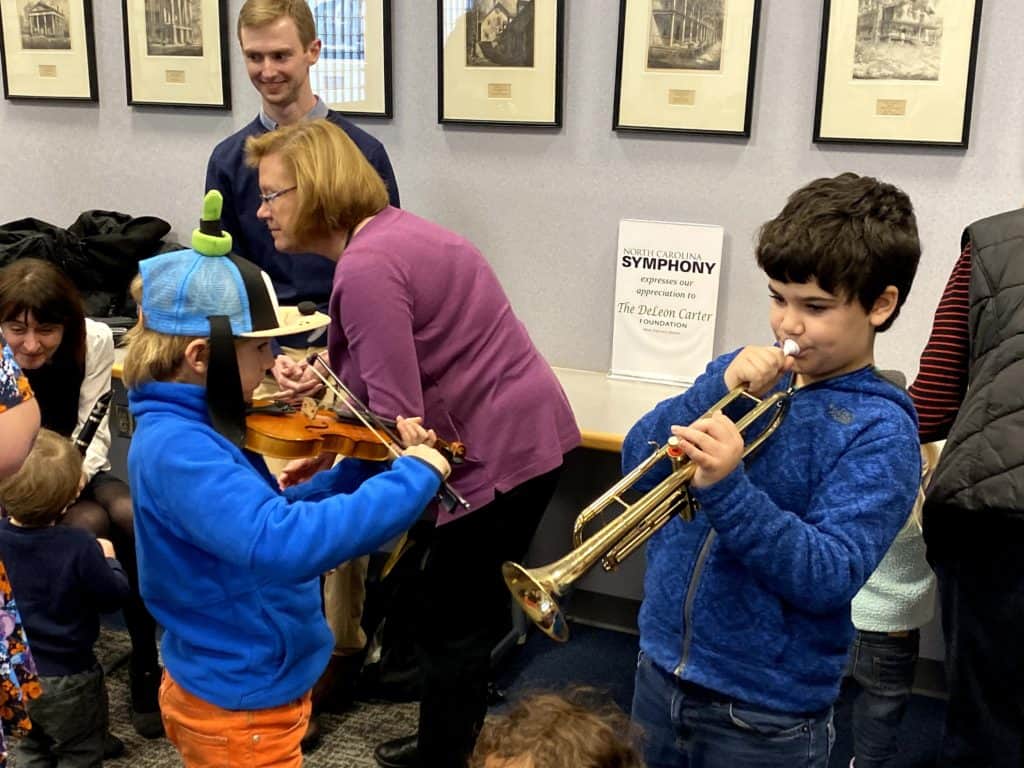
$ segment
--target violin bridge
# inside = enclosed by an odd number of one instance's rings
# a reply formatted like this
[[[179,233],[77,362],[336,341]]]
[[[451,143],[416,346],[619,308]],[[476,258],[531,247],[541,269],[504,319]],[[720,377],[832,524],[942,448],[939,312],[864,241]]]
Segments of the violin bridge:
[[[306,397],[302,399],[300,411],[308,420],[312,421],[316,419],[319,408],[318,402],[314,398]]]

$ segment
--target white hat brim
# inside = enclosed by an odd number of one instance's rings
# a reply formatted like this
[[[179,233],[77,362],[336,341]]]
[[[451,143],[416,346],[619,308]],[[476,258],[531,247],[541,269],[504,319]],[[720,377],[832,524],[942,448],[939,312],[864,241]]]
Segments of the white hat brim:
[[[331,319],[325,314],[318,311],[308,314],[302,314],[297,307],[289,306],[279,306],[277,310],[278,324],[276,328],[239,334],[239,337],[248,338],[269,338],[307,333],[314,331],[329,325]]]

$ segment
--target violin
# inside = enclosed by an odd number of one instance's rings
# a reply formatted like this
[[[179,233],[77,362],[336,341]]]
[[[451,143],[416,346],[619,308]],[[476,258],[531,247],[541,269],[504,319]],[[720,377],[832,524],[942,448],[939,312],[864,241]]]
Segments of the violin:
[[[313,353],[306,360],[308,367],[323,384],[326,391],[332,393],[339,402],[344,403],[358,421],[364,427],[381,442],[387,440],[386,445],[389,453],[398,455],[397,446],[399,442],[395,432],[395,422],[388,422],[376,415],[351,391],[331,368],[323,353]],[[458,507],[469,510],[470,503],[447,483],[442,482],[437,498],[443,508],[450,511]],[[466,448],[460,443],[454,442],[450,443],[437,439],[433,447],[441,452],[452,465],[462,464]],[[308,399],[303,401],[305,411],[308,403],[308,419],[318,413],[315,401]],[[323,364],[324,372],[319,371],[319,364]]]
[[[393,456],[390,435],[373,430],[338,410],[321,408],[313,400],[306,400],[301,408],[279,401],[255,401],[246,418],[246,434],[244,448],[260,454],[285,460],[315,457],[326,452],[371,461],[383,461]],[[465,446],[459,442],[448,442],[438,438],[433,446],[453,465],[461,464],[465,455]],[[377,417],[378,421],[389,427],[394,426],[394,422]]]

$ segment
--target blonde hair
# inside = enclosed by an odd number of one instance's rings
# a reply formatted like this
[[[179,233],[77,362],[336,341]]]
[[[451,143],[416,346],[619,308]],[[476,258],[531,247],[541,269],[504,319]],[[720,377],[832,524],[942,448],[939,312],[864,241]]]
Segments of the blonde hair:
[[[586,689],[577,689],[566,694],[536,694],[523,699],[506,714],[488,718],[481,731],[469,764],[471,768],[483,768],[489,758],[508,764],[523,765],[532,768],[644,768],[637,750],[628,740],[629,721],[614,705],[601,705],[589,703],[596,693]]]
[[[142,278],[137,273],[130,285],[130,293],[140,308],[138,322],[126,335],[127,349],[123,365],[122,379],[125,386],[130,389],[150,381],[173,381],[178,378],[185,359],[185,354],[188,344],[200,337],[188,336],[173,336],[146,329],[141,309],[142,297]]]
[[[240,10],[237,22],[236,33],[241,44],[241,34],[243,27],[257,28],[265,26],[285,17],[292,19],[295,24],[300,42],[304,48],[308,48],[317,37],[317,32],[314,17],[305,0],[247,0]]]
[[[921,480],[918,492],[907,526],[914,525],[920,531],[923,527],[923,506],[925,498],[925,493],[937,466],[942,448],[942,442],[922,443],[921,448],[922,469]]]
[[[75,499],[78,493],[82,470],[82,457],[71,441],[57,433],[44,428],[39,431],[32,449],[18,472],[0,482],[0,500],[9,515],[18,522],[30,526],[46,526],[59,519],[63,512]]]
[[[381,211],[389,202],[386,186],[377,172],[345,132],[325,119],[302,121],[246,140],[246,163],[257,168],[262,159],[271,155],[278,155],[295,178],[298,204],[294,224],[295,236],[301,241],[311,237],[321,237],[336,232],[350,232],[360,221]]]

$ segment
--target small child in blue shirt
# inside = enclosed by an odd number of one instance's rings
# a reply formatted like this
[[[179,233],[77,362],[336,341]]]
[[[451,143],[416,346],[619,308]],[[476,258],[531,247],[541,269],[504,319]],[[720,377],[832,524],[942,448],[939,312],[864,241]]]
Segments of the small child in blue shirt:
[[[129,582],[108,539],[96,539],[86,530],[56,524],[78,494],[82,456],[68,439],[42,428],[20,471],[0,483],[0,501],[9,516],[0,523],[0,553],[14,590],[40,678],[42,695],[27,705],[32,727],[14,748],[19,764],[101,765],[108,722],[108,712],[104,676],[93,651],[100,629],[100,614],[118,610],[130,592]]]
[[[640,648],[632,716],[645,735],[645,759],[650,768],[826,767],[833,737],[832,713],[854,631],[850,617],[850,602],[880,561],[911,510],[921,473],[915,411],[906,392],[879,376],[874,367],[874,338],[892,324],[910,289],[921,253],[911,201],[898,188],[849,173],[811,183],[793,193],[780,214],[760,228],[756,258],[768,281],[770,327],[779,345],[742,348],[715,359],[687,392],[659,404],[630,430],[623,445],[623,466],[628,472],[651,453],[649,441],[663,443],[673,434],[695,469],[690,488],[699,509],[693,522],[672,519],[648,543],[644,598],[640,614]],[[744,462],[744,440],[734,422],[751,407],[739,400],[718,413],[705,412],[737,386],[759,397],[783,391],[785,413],[776,431]],[[641,491],[669,472],[667,461],[660,471],[647,473]],[[756,420],[748,434],[756,435],[774,414]],[[797,344],[789,355],[782,350],[788,340]]]
[[[334,643],[321,608],[319,575],[351,558],[368,553],[410,527],[437,491],[451,467],[429,444],[435,438],[414,419],[399,419],[397,427],[406,447],[393,462],[367,462],[350,458],[282,492],[262,458],[245,449],[245,415],[254,391],[274,362],[269,343],[274,336],[314,332],[330,321],[313,307],[279,307],[268,276],[249,262],[230,254],[231,237],[220,229],[220,194],[210,191],[192,249],[163,254],[140,262],[140,321],[130,333],[123,375],[136,425],[128,458],[141,588],[146,606],[164,628],[161,649],[165,670],[159,696],[166,732],[187,765],[301,765],[300,741],[310,717],[310,690],[329,660]]]

